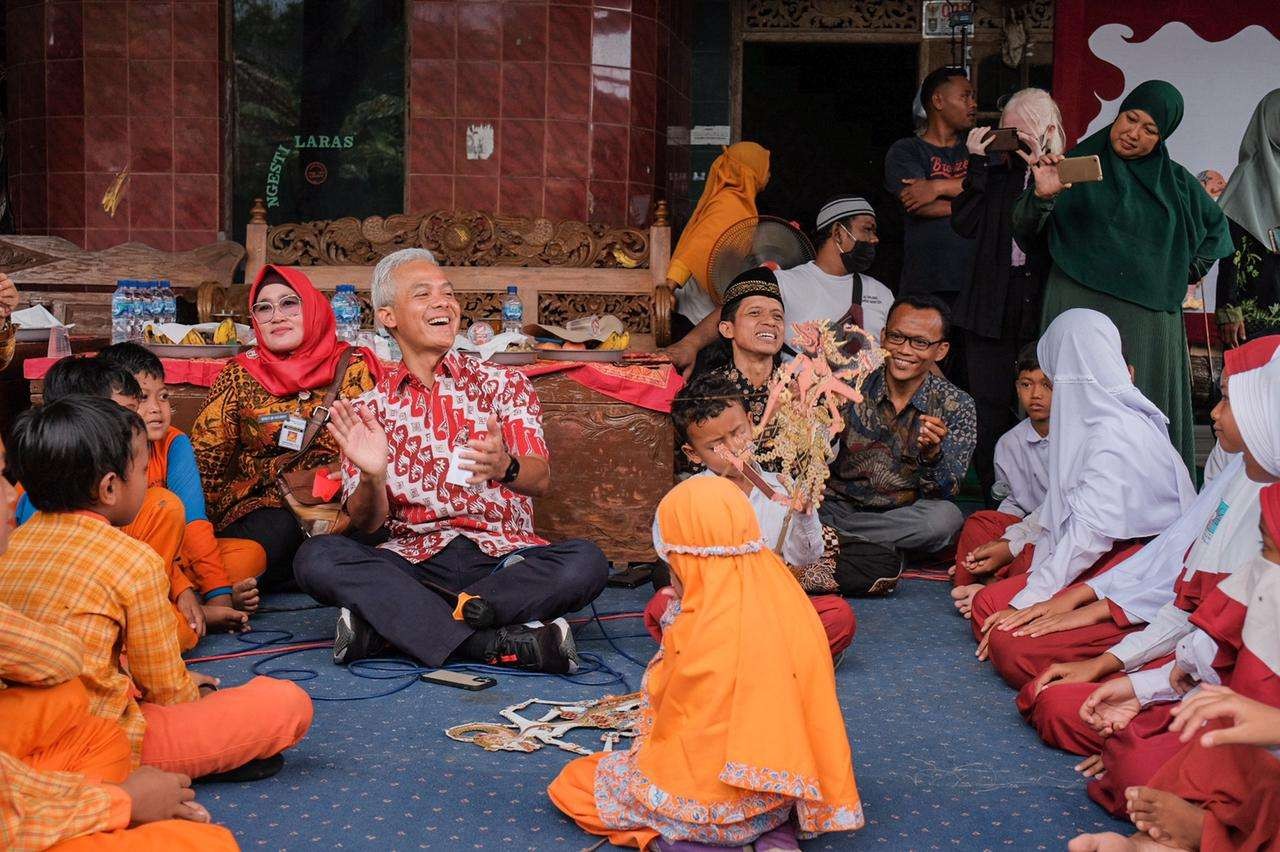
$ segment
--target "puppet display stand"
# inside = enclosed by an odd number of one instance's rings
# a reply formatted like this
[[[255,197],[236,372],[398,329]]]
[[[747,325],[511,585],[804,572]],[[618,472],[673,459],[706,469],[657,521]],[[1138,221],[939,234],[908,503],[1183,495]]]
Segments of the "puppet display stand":
[[[609,696],[593,701],[551,701],[534,698],[505,708],[498,713],[510,724],[476,722],[454,726],[444,730],[447,736],[457,741],[475,744],[489,751],[514,751],[527,753],[539,750],[545,745],[551,745],[578,755],[587,755],[593,752],[563,738],[570,731],[581,728],[593,728],[605,731],[601,738],[605,744],[604,751],[611,751],[621,737],[635,737],[642,700],[639,692],[620,696]],[[535,704],[551,708],[541,717],[532,720],[521,714]]]

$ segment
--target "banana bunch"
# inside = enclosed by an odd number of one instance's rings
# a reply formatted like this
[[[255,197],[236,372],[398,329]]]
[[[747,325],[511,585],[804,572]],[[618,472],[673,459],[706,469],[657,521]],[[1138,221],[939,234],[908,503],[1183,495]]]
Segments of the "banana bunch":
[[[193,328],[176,344],[181,345],[207,345],[211,342],[215,345],[225,345],[238,343],[238,339],[234,322],[230,319],[224,319],[211,334],[212,340],[207,339],[205,335]],[[175,345],[175,341],[163,333],[158,331],[151,325],[147,325],[143,331],[143,338],[145,343],[169,345]]]
[[[624,350],[628,348],[630,340],[629,332],[624,332],[620,333],[614,332],[597,347],[597,351],[613,351]]]

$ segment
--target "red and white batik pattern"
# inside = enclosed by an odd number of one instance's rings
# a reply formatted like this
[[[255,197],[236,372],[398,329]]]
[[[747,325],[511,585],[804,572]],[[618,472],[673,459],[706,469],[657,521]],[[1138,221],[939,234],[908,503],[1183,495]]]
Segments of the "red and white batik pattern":
[[[518,548],[548,543],[533,532],[532,500],[491,481],[473,488],[446,483],[451,453],[456,447],[485,432],[490,412],[497,417],[509,455],[549,457],[541,424],[541,407],[531,383],[519,372],[492,366],[452,351],[438,364],[432,388],[427,388],[401,363],[358,401],[372,408],[388,436],[388,462],[387,481],[389,542],[381,545],[416,563],[430,559],[459,534],[464,534],[490,556],[501,556]],[[356,489],[360,475],[353,465],[343,460],[344,500]]]

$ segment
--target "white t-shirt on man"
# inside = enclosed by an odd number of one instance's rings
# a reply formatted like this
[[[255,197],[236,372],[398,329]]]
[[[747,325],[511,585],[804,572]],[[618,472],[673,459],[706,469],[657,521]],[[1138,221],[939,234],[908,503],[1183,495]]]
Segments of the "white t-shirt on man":
[[[834,276],[826,273],[813,261],[776,273],[784,303],[789,340],[791,326],[797,323],[826,320],[834,322],[843,317],[850,308],[852,298],[853,276],[849,275]],[[883,283],[865,273],[861,275],[863,289],[861,302],[864,316],[864,329],[880,340],[884,330],[889,310],[894,300],[893,294]]]

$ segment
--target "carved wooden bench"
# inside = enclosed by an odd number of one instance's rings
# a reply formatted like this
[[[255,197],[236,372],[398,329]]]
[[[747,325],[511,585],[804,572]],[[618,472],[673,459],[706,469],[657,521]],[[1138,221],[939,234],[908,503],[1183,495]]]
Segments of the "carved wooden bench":
[[[138,243],[128,243],[99,251],[87,251],[64,239],[56,237],[4,235],[0,239],[0,269],[13,279],[19,291],[20,307],[42,304],[64,323],[76,324],[76,335],[110,336],[110,303],[117,281],[121,279],[168,279],[178,295],[192,299],[203,283],[209,288],[229,286],[245,255],[244,248],[236,243],[223,241],[184,252],[166,252]]]
[[[303,269],[320,291],[331,292],[340,283],[352,283],[367,299],[372,267],[384,256],[402,248],[419,247],[431,250],[448,274],[461,300],[463,316],[470,320],[498,319],[508,284],[518,284],[526,322],[561,325],[575,317],[607,313],[617,315],[632,333],[632,349],[645,350],[669,344],[672,297],[664,283],[672,236],[665,202],[659,202],[653,226],[645,230],[563,220],[496,216],[479,211],[438,211],[363,219],[349,218],[269,225],[261,199],[256,200],[246,234],[246,281],[252,281],[264,264],[275,264]],[[197,305],[202,321],[227,313],[243,317],[247,311],[246,287],[210,283],[197,292]]]

